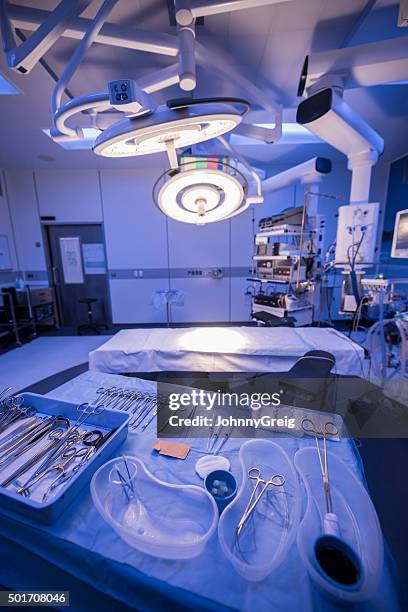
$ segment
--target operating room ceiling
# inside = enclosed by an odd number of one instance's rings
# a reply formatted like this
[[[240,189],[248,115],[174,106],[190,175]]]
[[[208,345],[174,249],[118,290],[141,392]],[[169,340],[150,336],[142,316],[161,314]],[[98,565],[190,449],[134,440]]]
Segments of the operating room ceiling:
[[[284,122],[294,121],[294,110],[301,99],[296,96],[299,73],[307,53],[404,36],[408,39],[408,28],[397,28],[398,1],[392,0],[295,0],[280,4],[206,17],[203,25],[197,25],[197,41],[213,51],[231,73],[230,81],[198,66],[195,97],[229,95],[243,97],[254,103],[251,93],[236,85],[232,76],[237,74],[254,84],[272,101],[284,105]],[[50,95],[54,82],[43,66],[37,65],[30,74],[23,76],[7,70],[1,53],[0,69],[22,92],[22,96],[0,96],[0,166],[8,168],[64,167],[114,167],[166,166],[166,158],[160,155],[137,159],[103,159],[86,150],[67,151],[51,141],[41,130],[50,127]],[[344,98],[386,139],[384,158],[388,162],[408,152],[408,85],[385,85],[347,91]],[[109,46],[95,43],[68,87],[74,96],[95,91],[105,91],[108,81],[119,78],[137,78],[174,63],[174,58]],[[120,0],[108,20],[129,29],[134,28],[176,36],[176,27],[171,22],[170,0]],[[244,139],[235,145],[252,164],[295,164],[314,155],[326,155],[335,160],[342,156],[325,143],[283,143],[270,145]],[[78,41],[62,37],[43,58],[56,75],[61,74]],[[50,11],[58,4],[57,0],[13,0],[12,4]],[[261,123],[273,123],[273,115],[253,104],[254,111],[250,121]],[[157,94],[159,101],[186,95],[176,85]],[[82,16],[92,18],[102,2],[96,0]],[[223,153],[221,145],[209,143],[208,152]],[[82,126],[89,126],[89,116],[82,115]],[[107,115],[102,121],[110,122],[115,117]],[[54,158],[51,162],[39,158],[44,156]],[[31,33],[23,30],[23,35],[28,37]]]

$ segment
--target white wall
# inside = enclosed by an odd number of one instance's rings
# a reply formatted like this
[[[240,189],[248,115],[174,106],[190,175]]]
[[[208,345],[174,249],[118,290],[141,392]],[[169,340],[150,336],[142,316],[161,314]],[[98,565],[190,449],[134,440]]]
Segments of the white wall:
[[[6,175],[7,185],[7,189],[9,200],[19,261],[20,269],[24,271],[46,271],[46,265],[38,206],[35,189],[34,176],[33,171],[7,171]]]
[[[17,270],[19,269],[12,222],[7,194],[7,186],[4,172],[0,170],[0,180],[1,184],[0,197],[0,235],[4,235],[7,236],[10,259],[12,270]],[[0,271],[0,285],[2,282],[2,274],[4,273]]]
[[[11,245],[14,250],[12,226],[13,221],[21,270],[46,270],[42,241],[40,216],[55,216],[57,223],[102,223],[105,232],[113,322],[123,324],[165,322],[166,316],[165,309],[157,310],[151,304],[152,293],[157,290],[178,289],[185,293],[185,306],[173,307],[173,322],[247,321],[250,313],[250,301],[246,293],[253,249],[253,232],[257,230],[259,219],[289,207],[303,202],[304,191],[301,184],[266,195],[264,204],[255,206],[241,215],[224,222],[197,227],[179,223],[165,217],[155,207],[152,200],[152,186],[163,168],[149,168],[94,170],[52,170],[7,172],[8,197],[12,215],[10,220],[7,203],[0,201],[0,222],[11,236]],[[333,172],[324,179],[320,187],[320,192],[335,195],[337,199],[320,198],[319,211],[327,217],[326,247],[334,240],[336,229],[336,214],[338,206],[349,202],[350,176],[345,163],[334,163]],[[373,192],[385,201],[387,168],[376,169],[373,178]],[[192,277],[191,269],[222,268],[227,272],[223,279],[200,278]],[[280,172],[288,166],[275,166],[268,169],[270,175]],[[332,314],[337,312],[337,300],[333,305]],[[13,260],[17,270],[17,260],[14,253]]]
[[[56,221],[60,223],[74,223],[103,222],[98,173],[96,170],[60,170],[40,170],[35,173],[39,204],[40,216],[54,216]]]

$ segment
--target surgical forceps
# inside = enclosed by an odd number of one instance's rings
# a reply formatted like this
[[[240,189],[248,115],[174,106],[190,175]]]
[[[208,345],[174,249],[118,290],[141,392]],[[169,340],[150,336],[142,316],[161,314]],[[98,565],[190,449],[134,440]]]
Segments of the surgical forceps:
[[[237,536],[239,535],[243,527],[265,492],[269,486],[282,486],[285,481],[284,475],[276,474],[267,480],[266,480],[261,477],[259,468],[253,467],[247,471],[249,479],[255,481],[255,485],[247,505],[239,522],[236,529]],[[260,493],[257,493],[259,485],[261,485]]]
[[[29,488],[24,486],[17,491],[19,493],[27,496],[30,494],[29,490],[44,478],[50,475],[54,471],[59,472],[57,478],[53,480],[50,486],[59,480],[59,478],[65,476],[67,466],[78,458],[83,457],[88,451],[87,447],[78,449],[74,446],[67,449],[61,456],[60,460],[39,474],[30,483]],[[45,493],[42,500],[44,502],[50,491],[50,487]]]
[[[52,461],[57,457],[61,448],[69,437],[71,435],[77,432],[80,426],[84,424],[91,416],[100,414],[104,411],[104,407],[86,403],[82,403],[77,407],[77,411],[81,413],[75,423],[69,427],[65,433],[61,438],[55,448],[53,448],[51,452],[45,459],[38,469],[37,472],[42,470],[49,466]]]
[[[29,417],[16,427],[9,433],[1,437],[0,442],[0,454],[6,446],[7,443],[10,443],[10,441],[17,440],[19,436],[23,435],[23,434],[28,432],[32,427],[39,423],[39,417],[33,416]]]
[[[26,416],[31,416],[36,413],[36,409],[31,407],[23,407],[24,400],[25,399],[19,396],[15,396],[17,397],[7,398],[4,404],[5,408],[2,412],[0,416],[0,433],[6,429],[13,423],[17,420]]]
[[[155,407],[157,405],[155,396],[151,395],[146,395],[142,400],[141,404],[133,412],[133,414],[140,409],[140,412],[129,422],[129,427],[136,429],[150,413]]]
[[[48,424],[50,420],[36,419],[33,424],[29,424],[24,428],[13,436],[14,432],[11,432],[5,437],[0,446],[0,464],[3,459],[8,457],[10,452],[19,448],[22,448],[23,444],[31,441],[35,442],[37,438],[36,437]]]
[[[332,513],[333,509],[331,492],[329,478],[329,474],[327,450],[327,444],[326,442],[327,436],[338,436],[338,429],[335,424],[329,421],[325,423],[323,431],[319,432],[311,419],[305,418],[302,422],[302,427],[305,432],[314,435],[322,476],[325,495],[326,509],[326,513]],[[319,442],[318,436],[323,437],[323,457],[322,452]]]
[[[34,466],[43,456],[47,454],[58,441],[64,430],[60,428],[56,428],[51,431],[48,436],[51,441],[42,449],[29,459],[22,465],[17,468],[6,480],[0,483],[0,487],[6,487],[11,484],[14,480],[18,478]],[[29,480],[35,476],[33,475]]]
[[[69,471],[66,471],[52,482],[43,498],[44,502],[46,498],[54,489],[63,484],[73,477],[77,472],[92,456],[97,450],[115,430],[105,434],[97,430],[86,432],[81,441],[84,446],[79,455],[80,459],[79,463],[75,464]]]
[[[6,451],[4,451],[0,458],[0,468],[6,467],[31,448],[53,429],[57,428],[61,429],[61,425],[67,423],[67,419],[58,416],[56,417],[51,417],[37,425],[31,433],[24,436],[16,442],[7,447]]]

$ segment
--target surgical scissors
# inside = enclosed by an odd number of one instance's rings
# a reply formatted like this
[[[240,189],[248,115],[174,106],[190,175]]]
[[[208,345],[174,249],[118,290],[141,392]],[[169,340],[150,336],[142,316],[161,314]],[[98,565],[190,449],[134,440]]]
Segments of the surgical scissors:
[[[326,442],[327,436],[338,436],[338,429],[334,423],[329,421],[325,423],[323,431],[318,431],[315,425],[311,419],[305,418],[302,422],[302,427],[305,432],[314,435],[322,476],[325,495],[326,507],[327,513],[332,513],[333,509],[331,491],[329,477],[329,472],[327,450],[327,444]],[[323,457],[319,441],[318,436],[323,437]]]
[[[271,478],[266,480],[262,478],[259,468],[251,467],[247,473],[249,479],[255,481],[255,485],[251,494],[250,498],[236,529],[237,536],[239,535],[243,527],[254,510],[263,495],[269,486],[283,486],[285,479],[283,475],[277,474],[273,475]],[[257,494],[259,485],[261,485],[261,491]]]
[[[100,414],[104,411],[104,407],[100,405],[99,406],[86,403],[82,403],[77,407],[77,411],[81,413],[75,423],[68,428],[66,432],[59,441],[55,448],[53,448],[51,452],[45,459],[36,471],[39,472],[46,468],[57,457],[62,446],[69,436],[77,431],[81,425],[83,425],[91,416]]]

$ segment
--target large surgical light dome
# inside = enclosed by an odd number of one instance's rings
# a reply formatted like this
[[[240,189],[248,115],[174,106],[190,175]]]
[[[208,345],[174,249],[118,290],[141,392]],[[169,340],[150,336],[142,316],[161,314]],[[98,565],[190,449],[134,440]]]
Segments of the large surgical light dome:
[[[179,102],[158,107],[155,111],[147,115],[121,120],[103,132],[97,139],[94,146],[94,152],[99,155],[109,157],[124,157],[145,155],[167,151],[169,140],[173,143],[175,148],[183,148],[215,138],[232,130],[240,123],[247,106],[244,101],[232,99],[225,102],[195,101]]]

